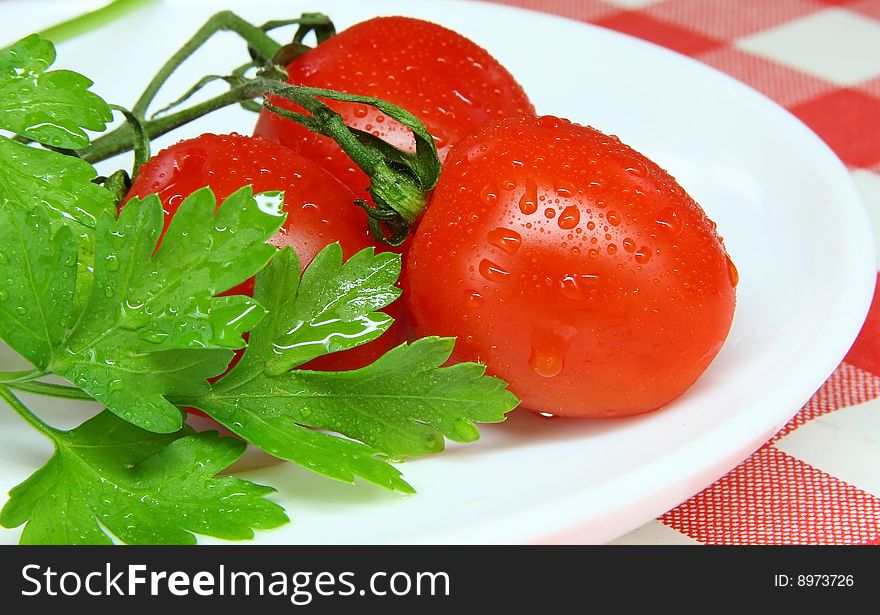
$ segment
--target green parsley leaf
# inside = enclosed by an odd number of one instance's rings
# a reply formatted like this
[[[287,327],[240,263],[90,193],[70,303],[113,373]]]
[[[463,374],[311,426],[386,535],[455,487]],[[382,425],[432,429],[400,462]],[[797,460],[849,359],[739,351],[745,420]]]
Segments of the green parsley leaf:
[[[53,232],[52,225],[47,222],[45,213],[40,210],[32,210],[26,213],[6,208],[0,208],[0,276],[0,338],[38,368],[46,370],[65,337],[76,283],[77,243],[72,231],[64,225]]]
[[[392,319],[384,314],[371,312],[372,307],[382,307],[398,296],[399,290],[393,287],[400,269],[400,256],[391,254],[375,255],[372,249],[362,250],[343,267],[341,250],[337,244],[331,244],[319,253],[306,271],[300,284],[300,266],[295,252],[288,247],[277,253],[270,264],[257,275],[254,296],[269,313],[249,334],[249,345],[241,359],[223,380],[222,389],[234,396],[236,387],[253,379],[263,379],[263,370],[284,361],[327,353],[329,347],[336,349],[347,348],[372,340],[389,326]],[[414,492],[397,469],[377,458],[379,452],[362,444],[315,431],[263,410],[263,406],[272,403],[271,399],[260,400],[250,399],[246,407],[233,408],[221,401],[212,406],[216,420],[276,457],[292,461],[323,475],[345,482],[353,482],[357,476],[383,487],[409,493]],[[333,337],[328,322],[335,323],[337,331],[348,332],[349,337],[339,343],[315,344],[313,340]],[[277,340],[290,347],[294,339],[300,339],[308,349],[298,352],[292,349],[279,349]],[[332,302],[334,286],[336,292],[345,296],[346,306]],[[378,324],[369,327],[363,323],[366,319]]]
[[[56,57],[52,43],[34,34],[0,52],[0,127],[51,146],[62,148],[79,148],[90,144],[84,129],[103,130],[112,118],[110,107],[99,97],[87,90],[93,83],[81,75],[68,71],[46,71]],[[36,207],[44,209],[52,216],[54,225],[69,224],[79,238],[79,251],[77,279],[78,297],[84,297],[91,281],[93,232],[96,220],[103,212],[115,212],[115,199],[109,191],[93,183],[97,172],[88,163],[77,158],[28,146],[0,135],[0,209],[18,208],[27,211]]]
[[[52,43],[34,34],[0,51],[0,127],[45,144],[60,148],[80,148],[90,144],[84,129],[103,130],[112,118],[110,107],[99,97],[87,90],[93,83],[81,75],[70,71],[46,71],[56,57]],[[93,183],[97,173],[88,163],[77,158],[28,146],[0,135],[0,209],[45,209],[52,217],[54,225],[69,224],[79,238],[77,285],[83,291],[88,289],[90,282],[92,231],[96,220],[102,213],[115,211],[114,197],[110,192]]]
[[[355,371],[331,373],[298,370],[291,373],[281,395],[284,411],[300,416],[312,427],[331,430],[368,444],[395,460],[443,451],[445,446],[444,437],[457,442],[470,442],[479,439],[478,423],[496,423],[504,421],[505,415],[518,405],[518,399],[506,389],[508,383],[497,378],[485,376],[485,366],[477,363],[460,363],[443,368],[454,348],[455,338],[426,337],[394,348],[370,365]]]
[[[393,349],[372,364],[359,370],[331,373],[297,370],[275,374],[273,356],[289,330],[284,315],[311,313],[308,304],[324,294],[296,294],[297,261],[284,250],[257,276],[255,298],[271,312],[251,333],[249,346],[240,362],[205,394],[186,400],[247,440],[276,456],[292,461],[333,478],[350,481],[352,476],[359,476],[385,487],[401,488],[396,482],[375,480],[375,453],[396,459],[438,452],[445,447],[444,437],[463,442],[476,440],[480,435],[474,422],[500,422],[518,403],[503,381],[484,376],[485,367],[470,362],[443,368],[455,342],[450,339],[427,338]],[[335,466],[325,463],[336,455],[329,447],[340,442],[361,447],[362,454],[337,459]],[[367,276],[352,271],[341,279],[363,280],[366,296],[375,292]],[[363,252],[356,263],[365,268],[386,257]],[[305,427],[325,429],[351,438],[345,441],[321,432],[307,431]],[[357,283],[343,287],[350,299],[358,297]],[[306,449],[301,442],[304,433],[309,433],[315,447]],[[287,302],[286,310],[272,310],[280,302]],[[330,336],[329,327],[321,332]],[[310,273],[306,269],[303,284]]]
[[[251,277],[267,263],[277,250],[264,242],[279,229],[284,220],[282,193],[268,193],[254,196],[249,186],[230,195],[217,210],[215,197],[208,187],[195,192],[182,202],[157,250],[164,219],[161,204],[155,194],[143,201],[130,201],[117,220],[104,216],[97,227],[94,282],[86,307],[67,338],[65,352],[54,360],[49,369],[79,386],[115,413],[143,428],[160,432],[176,431],[181,425],[181,413],[165,396],[207,390],[207,378],[221,374],[232,358],[229,350],[245,346],[242,334],[253,327],[266,313],[254,299],[239,295],[215,297]]]
[[[396,347],[365,368],[344,372],[322,372],[298,370],[275,376],[263,373],[247,381],[228,384],[222,379],[194,405],[222,422],[255,414],[268,424],[284,421],[332,431],[360,441],[395,460],[443,451],[445,437],[454,441],[469,442],[480,438],[476,423],[499,423],[518,403],[502,380],[484,376],[485,367],[475,363],[461,363],[448,367],[440,367],[448,360],[454,345],[454,339],[430,337]],[[240,434],[260,447],[261,434],[249,432]]]
[[[21,544],[110,544],[112,535],[128,544],[195,544],[195,533],[229,539],[248,539],[253,537],[253,529],[271,529],[289,521],[282,508],[264,497],[275,489],[232,477],[215,477],[245,452],[245,442],[232,438],[220,438],[216,432],[194,433],[188,426],[173,434],[156,434],[139,429],[105,411],[72,431],[54,431],[55,453],[47,464],[10,492],[10,499],[0,512],[0,524],[9,529],[26,523],[21,539]]]
[[[105,214],[112,215],[115,211],[114,197],[109,191],[91,182],[96,175],[95,170],[86,162],[74,157],[28,146],[0,136],[0,210],[23,215],[35,209],[41,210],[48,216],[53,227],[69,226],[78,239],[78,256],[75,260],[76,268],[77,303],[74,307],[75,313],[80,310],[91,284],[93,259],[94,227],[98,217]]]
[[[55,62],[55,49],[51,42],[33,34],[0,52],[0,127],[47,145],[59,148],[77,149],[89,145],[89,139],[83,129],[102,131],[112,119],[112,112],[106,102],[87,89],[94,84],[89,79],[75,72],[64,70],[46,71]]]
[[[264,279],[263,288],[284,287],[286,292],[261,292],[262,299],[273,302],[264,306],[273,314],[271,322],[273,334],[271,353],[263,353],[260,357],[269,373],[279,374],[325,354],[346,350],[377,339],[394,322],[391,317],[379,311],[397,299],[402,292],[395,285],[401,270],[401,256],[390,252],[376,254],[372,248],[360,251],[343,264],[343,253],[339,244],[334,242],[318,253],[300,279],[296,273],[299,269],[296,254],[289,250],[275,259],[291,259],[281,267],[274,267],[265,274],[278,279]],[[251,360],[257,355],[254,349]]]
[[[95,169],[86,162],[77,158],[25,145],[0,136],[0,209],[18,208],[25,211],[35,208],[45,209],[56,222],[74,221],[94,229],[96,219],[101,215],[115,210],[113,194],[90,181],[97,175]]]
[[[208,390],[207,378],[222,374],[232,357],[232,349],[244,347],[242,334],[254,326],[266,312],[254,299],[242,296],[214,297],[253,276],[277,250],[264,242],[276,232],[285,218],[280,209],[284,198],[278,192],[253,196],[250,188],[243,188],[227,198],[218,210],[212,191],[202,188],[183,201],[157,250],[164,219],[160,201],[154,196],[127,204],[117,220],[107,213],[97,220],[94,279],[84,310],[60,340],[70,285],[61,296],[47,295],[44,289],[61,285],[76,244],[71,234],[60,232],[46,243],[52,224],[45,210],[34,209],[26,223],[10,211],[0,218],[0,237],[22,235],[21,246],[43,240],[45,249],[3,251],[9,262],[5,267],[10,291],[3,310],[21,316],[34,312],[28,337],[15,330],[16,320],[0,323],[0,336],[20,354],[32,360],[36,366],[70,380],[116,414],[142,428],[158,432],[176,432],[182,423],[180,410],[165,398],[169,395],[192,394]],[[35,323],[50,321],[53,327],[40,329]]]

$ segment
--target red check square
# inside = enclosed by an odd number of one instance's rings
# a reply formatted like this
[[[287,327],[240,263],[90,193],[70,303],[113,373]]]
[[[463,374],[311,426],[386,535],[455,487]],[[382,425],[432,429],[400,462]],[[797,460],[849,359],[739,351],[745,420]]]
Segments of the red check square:
[[[772,441],[778,440],[809,421],[818,417],[838,410],[867,402],[880,397],[880,375],[869,370],[863,361],[849,363],[845,361],[835,371],[800,411],[774,437]]]
[[[854,89],[872,96],[880,100],[880,76],[875,78],[854,86]]]
[[[880,20],[880,1],[876,0],[858,0],[846,3],[843,8],[856,12],[868,17],[878,20]]]
[[[823,94],[837,88],[834,84],[754,54],[731,47],[727,47],[698,55],[696,59],[724,72],[760,91],[780,104],[788,107]]]
[[[742,464],[710,487],[660,518],[663,523],[705,544],[864,544],[880,538],[880,499],[769,445],[761,449]]]
[[[875,287],[873,303],[858,338],[846,356],[845,361],[880,377],[880,276],[878,276],[877,286]]]
[[[658,20],[645,14],[627,11],[594,21],[596,25],[608,28],[643,39],[674,50],[684,54],[693,56],[723,46],[724,42],[675,25]]]
[[[847,164],[854,167],[868,167],[880,163],[880,99],[853,89],[841,89],[792,107],[791,111],[815,131],[837,154]]]

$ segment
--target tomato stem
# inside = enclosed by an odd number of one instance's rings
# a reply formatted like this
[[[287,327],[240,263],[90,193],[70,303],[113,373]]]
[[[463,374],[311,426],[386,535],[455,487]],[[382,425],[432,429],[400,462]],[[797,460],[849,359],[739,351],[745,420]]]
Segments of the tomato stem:
[[[123,107],[116,105],[110,105],[111,109],[121,112],[132,132],[132,147],[134,154],[134,159],[132,172],[129,179],[133,181],[140,167],[150,159],[150,140],[141,120],[131,112]]]
[[[433,137],[416,117],[404,109],[379,99],[323,89],[289,85],[283,81],[287,76],[277,62],[287,62],[290,55],[302,52],[304,38],[313,31],[319,43],[336,33],[333,24],[326,16],[318,13],[304,13],[299,19],[268,22],[261,27],[254,26],[228,10],[213,15],[156,74],[130,112],[124,111],[129,122],[102,136],[75,154],[88,162],[94,163],[135,148],[135,173],[149,151],[149,140],[213,111],[232,104],[242,104],[252,109],[256,98],[265,98],[264,107],[313,131],[332,138],[371,179],[369,190],[375,205],[356,201],[368,214],[370,231],[376,239],[390,245],[400,245],[425,208],[428,195],[438,180],[441,167]],[[217,31],[233,31],[249,43],[252,60],[227,77],[211,75],[200,80],[181,97],[148,120],[145,115],[160,89],[175,70]],[[327,105],[323,99],[370,105],[412,130],[416,146],[414,153],[399,149],[372,135],[346,126],[342,117]],[[160,114],[181,104],[207,84],[218,79],[224,79],[231,87],[227,92],[174,113]],[[266,33],[273,28],[292,24],[300,25],[291,44],[283,47]],[[272,101],[273,97],[283,98],[306,110],[309,114],[300,113],[276,106]],[[256,79],[244,76],[248,69],[259,67]]]
[[[370,230],[376,239],[390,245],[400,245],[425,208],[428,196],[439,178],[441,167],[433,137],[416,117],[405,109],[376,98],[350,94],[336,91],[284,84],[276,87],[272,93],[304,108],[311,116],[274,105],[271,98],[264,103],[265,108],[287,119],[294,121],[315,132],[332,138],[371,179],[369,190],[376,206],[358,202],[370,217]],[[327,99],[365,104],[376,108],[404,125],[412,131],[416,145],[416,152],[412,153],[397,148],[371,134],[348,127],[342,117],[320,99]]]
[[[321,13],[304,13],[298,18],[286,20],[270,21],[259,28],[230,11],[221,11],[210,18],[157,72],[133,107],[132,112],[141,119],[145,119],[149,107],[162,87],[177,68],[210,39],[216,32],[227,31],[236,33],[247,43],[253,62],[246,66],[255,66],[269,69],[278,63],[276,56],[288,56],[285,51],[288,46],[282,46],[267,33],[273,29],[289,25],[299,25],[291,45],[297,49],[304,48],[303,41],[309,33],[314,32],[319,44],[335,34],[335,27],[329,17]],[[180,100],[185,99],[200,88],[201,81]],[[278,68],[279,75],[285,74]]]
[[[259,97],[265,92],[266,86],[264,82],[248,81],[219,95],[178,112],[142,122],[145,133],[151,140],[189,122],[221,108]],[[75,152],[79,157],[91,163],[95,163],[133,149],[133,135],[130,124],[125,124],[93,141],[89,146]]]
[[[174,71],[215,34],[220,31],[233,31],[247,42],[250,48],[264,64],[269,64],[277,52],[281,49],[281,45],[263,30],[229,11],[222,11],[212,16],[157,72],[133,107],[132,112],[141,119],[145,118],[148,108],[161,88]]]
[[[293,42],[297,44],[303,44],[304,40],[309,33],[314,32],[317,44],[320,44],[336,34],[335,26],[328,16],[322,13],[302,13],[300,17],[295,19],[279,20],[272,20],[265,23],[259,28],[266,32],[282,27],[293,25],[298,25],[299,27],[293,38]]]
[[[237,78],[237,84],[227,92],[178,112],[141,122],[144,138],[154,138],[219,108],[267,96],[264,107],[311,130],[334,139],[352,159],[372,179],[369,190],[376,206],[359,203],[368,212],[371,231],[377,240],[394,246],[402,243],[424,209],[430,191],[438,180],[441,167],[433,138],[421,122],[408,111],[379,99],[317,88],[293,86],[274,79],[258,77],[254,79]],[[413,132],[416,144],[416,153],[403,151],[372,135],[346,126],[341,116],[321,100],[329,99],[370,105],[405,125]],[[89,146],[76,153],[81,159],[94,163],[132,149],[134,134],[130,125],[126,124],[97,139]],[[310,115],[281,108],[270,102],[273,97],[283,98],[304,108]]]

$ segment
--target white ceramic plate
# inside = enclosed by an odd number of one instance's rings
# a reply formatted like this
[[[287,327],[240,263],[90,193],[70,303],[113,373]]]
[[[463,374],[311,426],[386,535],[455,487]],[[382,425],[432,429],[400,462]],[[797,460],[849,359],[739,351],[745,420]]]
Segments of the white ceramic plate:
[[[718,224],[741,275],[736,315],[729,339],[711,368],[686,395],[661,412],[626,420],[581,422],[514,414],[507,424],[483,428],[484,438],[476,444],[452,447],[442,455],[405,464],[402,469],[420,494],[405,498],[370,486],[337,484],[285,463],[243,473],[247,478],[279,487],[277,499],[288,508],[293,524],[257,536],[259,543],[453,543],[604,542],[632,530],[700,491],[754,451],[787,421],[833,371],[853,341],[867,311],[875,277],[873,245],[866,213],[843,165],[819,139],[788,113],[748,87],[689,59],[629,37],[573,21],[476,2],[304,1],[279,0],[224,3],[253,21],[295,16],[304,10],[325,10],[341,27],[380,14],[409,14],[450,26],[492,51],[519,79],[541,112],[564,116],[617,135],[670,170]],[[171,0],[60,47],[59,65],[85,72],[106,99],[129,105],[158,65],[223,2]],[[3,492],[25,478],[46,459],[50,448],[9,412],[0,412],[0,488]],[[4,38],[25,34],[97,3],[0,2]],[[220,72],[237,64],[243,48],[225,35],[173,81],[166,99],[206,72]],[[206,130],[250,132],[254,118],[236,108],[188,128],[184,136]],[[61,425],[73,425],[83,417],[84,405],[35,399],[33,407]],[[0,531],[0,543],[17,541],[18,531]],[[7,350],[0,365],[10,365]]]

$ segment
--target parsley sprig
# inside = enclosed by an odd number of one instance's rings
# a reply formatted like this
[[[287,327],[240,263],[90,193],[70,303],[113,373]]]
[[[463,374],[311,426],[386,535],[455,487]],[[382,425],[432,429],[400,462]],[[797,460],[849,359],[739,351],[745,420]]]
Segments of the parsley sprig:
[[[484,366],[468,363],[447,366],[454,340],[428,337],[396,347],[367,367],[347,372],[319,372],[302,368],[312,359],[373,341],[389,328],[393,319],[382,310],[399,297],[400,256],[367,249],[344,261],[339,245],[328,245],[302,273],[295,252],[265,243],[283,223],[283,193],[256,194],[245,186],[219,205],[207,187],[188,196],[166,230],[159,198],[134,199],[117,213],[114,194],[94,182],[96,170],[69,150],[89,147],[89,131],[104,131],[111,118],[110,106],[89,90],[92,82],[74,72],[48,70],[56,55],[50,42],[32,35],[0,53],[0,128],[17,136],[0,138],[0,339],[34,366],[24,372],[0,372],[0,399],[53,444],[55,452],[46,464],[13,490],[0,515],[3,527],[23,526],[22,543],[193,543],[197,534],[242,540],[288,521],[284,510],[269,499],[273,489],[223,474],[249,444],[335,480],[350,482],[360,479],[391,490],[413,492],[393,462],[441,451],[447,439],[466,443],[478,439],[477,423],[499,422],[518,403],[503,381],[484,375]],[[16,389],[99,402],[106,410],[66,432],[47,424],[16,396]],[[184,423],[184,407],[198,408],[236,435],[223,437],[212,431],[198,433]],[[234,288],[256,275],[254,298],[234,293]],[[67,386],[41,380],[50,375],[66,380]],[[232,366],[234,351],[243,349],[240,360]]]

